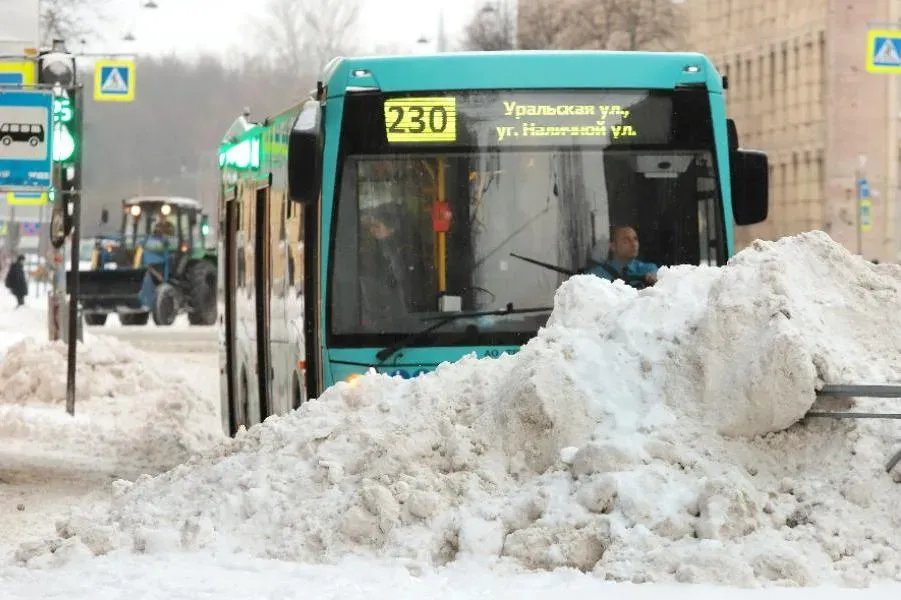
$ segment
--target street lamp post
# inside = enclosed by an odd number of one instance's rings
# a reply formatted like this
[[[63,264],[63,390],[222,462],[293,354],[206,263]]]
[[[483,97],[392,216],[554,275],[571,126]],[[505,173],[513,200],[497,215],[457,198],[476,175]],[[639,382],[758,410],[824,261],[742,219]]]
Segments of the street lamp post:
[[[519,46],[518,42],[519,38],[518,28],[519,22],[519,4],[518,0],[503,0],[503,8],[501,5],[501,0],[496,0],[496,4],[487,4],[480,10],[484,14],[495,14],[500,21],[507,21],[503,24],[505,36],[509,31],[509,42],[511,49],[516,50]]]
[[[443,7],[439,6],[439,10],[437,23],[436,42],[436,52],[442,53],[447,51],[447,39],[444,21],[444,16]],[[419,37],[417,43],[419,46],[424,47],[431,41],[429,37],[424,34]]]
[[[138,10],[142,9],[156,9],[160,6],[153,0],[138,0]],[[132,42],[136,40],[136,38],[132,30],[135,28],[136,22],[135,23],[130,30],[125,33],[122,37],[123,41]]]

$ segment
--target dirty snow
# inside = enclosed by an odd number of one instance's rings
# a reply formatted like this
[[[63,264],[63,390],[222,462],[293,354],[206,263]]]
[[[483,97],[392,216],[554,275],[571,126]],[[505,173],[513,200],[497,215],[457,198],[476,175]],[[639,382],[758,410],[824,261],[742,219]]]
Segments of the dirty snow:
[[[175,466],[221,438],[221,426],[216,407],[217,398],[200,399],[183,374],[175,373],[155,358],[115,339],[89,336],[78,348],[77,389],[74,418],[65,413],[67,348],[65,343],[41,341],[29,336],[8,348],[0,363],[0,435],[8,445],[20,439],[33,445],[39,438],[44,448],[90,456],[130,471],[144,469],[156,472]]]
[[[21,545],[17,563],[40,569],[90,557],[134,552],[157,556],[184,551],[244,552],[263,558],[331,564],[353,555],[402,561],[415,571],[468,561],[539,570],[569,567],[613,581],[799,585],[861,585],[898,578],[901,571],[901,508],[896,485],[881,467],[901,434],[892,422],[799,421],[814,402],[816,386],[825,383],[898,381],[901,339],[901,271],[897,266],[871,264],[853,256],[820,232],[769,242],[757,242],[722,269],[682,267],[662,271],[658,286],[642,292],[589,277],[573,277],[559,289],[550,325],[516,355],[484,360],[467,359],[411,381],[373,374],[333,388],[295,412],[268,421],[162,475],[117,482],[111,510],[79,510],[59,524],[55,539]],[[872,410],[892,401],[862,401]]]

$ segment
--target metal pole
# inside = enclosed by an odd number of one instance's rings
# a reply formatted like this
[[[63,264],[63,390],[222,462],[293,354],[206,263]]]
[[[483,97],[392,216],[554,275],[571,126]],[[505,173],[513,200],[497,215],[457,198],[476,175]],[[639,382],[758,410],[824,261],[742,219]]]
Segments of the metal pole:
[[[856,235],[856,248],[857,254],[862,256],[862,227],[861,208],[862,192],[861,187],[862,169],[859,168],[855,170],[855,187],[856,191],[855,196],[855,213]]]
[[[50,341],[60,340],[61,332],[62,300],[64,296],[65,278],[65,264],[64,259],[65,243],[59,248],[51,248],[50,253],[52,260],[50,261],[52,272],[51,288],[48,297],[49,308],[48,313],[48,337]],[[61,168],[55,161],[52,168],[52,179],[55,192],[55,206],[51,208],[51,223],[53,211],[65,211],[65,197],[61,188],[62,177]]]
[[[511,33],[512,37],[511,46],[514,51],[519,48],[518,39],[519,9],[519,4],[518,0],[508,0],[512,6],[511,15],[512,22],[511,23]]]
[[[83,186],[81,166],[84,159],[84,148],[82,144],[78,158],[79,164],[79,169],[72,189],[68,190],[68,196],[72,202],[72,230],[70,239],[71,265],[71,278],[69,286],[68,324],[67,385],[66,409],[69,414],[74,416],[76,383],[77,347],[80,338],[79,331],[81,323],[79,318],[81,314],[79,303],[79,277],[81,210],[81,193]],[[75,128],[80,138],[83,131],[84,110],[77,110]],[[83,87],[79,85],[72,90],[73,96],[77,97],[77,106],[83,107]]]
[[[71,194],[73,210],[73,227],[71,235],[71,273],[68,309],[68,337],[66,410],[70,415],[74,415],[76,380],[76,353],[78,341],[78,316],[79,282],[78,271],[79,267],[80,225],[80,190],[74,190]]]

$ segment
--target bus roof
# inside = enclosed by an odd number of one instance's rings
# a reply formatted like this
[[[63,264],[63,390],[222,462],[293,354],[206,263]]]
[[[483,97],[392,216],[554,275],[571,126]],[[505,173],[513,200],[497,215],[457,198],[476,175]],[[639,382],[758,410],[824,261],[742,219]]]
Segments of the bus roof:
[[[373,56],[368,57],[336,58],[327,65],[322,77],[330,97],[343,95],[347,90],[374,88],[389,92],[423,90],[483,89],[528,89],[645,88],[672,89],[678,85],[705,84],[710,92],[722,92],[722,78],[709,58],[700,53],[682,52],[569,51],[545,51],[456,52],[425,55]]]
[[[493,89],[581,89],[604,88],[672,89],[679,85],[705,85],[710,92],[723,93],[723,79],[707,55],[695,52],[653,52],[582,50],[557,50],[535,51],[459,52],[431,54],[352,57],[336,57],[327,64],[321,77],[329,97],[343,96],[348,90],[375,89],[387,92],[442,90]],[[275,122],[285,117],[296,117],[302,104],[310,98],[304,97],[285,109],[256,124],[243,115],[232,124],[219,146],[220,153],[244,140],[257,137]]]
[[[201,209],[200,203],[193,199],[184,197],[172,196],[135,196],[130,198],[123,200],[123,206],[130,206],[149,203],[169,204],[183,208]]]

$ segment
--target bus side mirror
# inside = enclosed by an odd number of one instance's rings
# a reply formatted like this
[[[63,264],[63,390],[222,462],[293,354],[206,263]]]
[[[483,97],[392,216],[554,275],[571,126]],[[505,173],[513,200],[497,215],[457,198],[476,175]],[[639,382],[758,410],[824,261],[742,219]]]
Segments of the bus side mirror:
[[[305,104],[290,133],[288,144],[288,189],[290,200],[301,203],[314,203],[318,201],[320,193],[322,149],[321,120],[321,105],[313,99]]]
[[[101,224],[107,224],[109,220],[109,213],[108,209],[104,208],[101,210],[101,214],[100,219]]]
[[[730,153],[730,170],[733,214],[736,225],[741,226],[755,224],[765,221],[768,215],[768,197],[769,185],[768,178],[769,172],[767,155],[763,152],[754,150],[737,150]]]
[[[737,129],[734,119],[726,119],[727,128],[727,132],[728,146],[730,152],[736,151],[739,147],[739,143]]]

